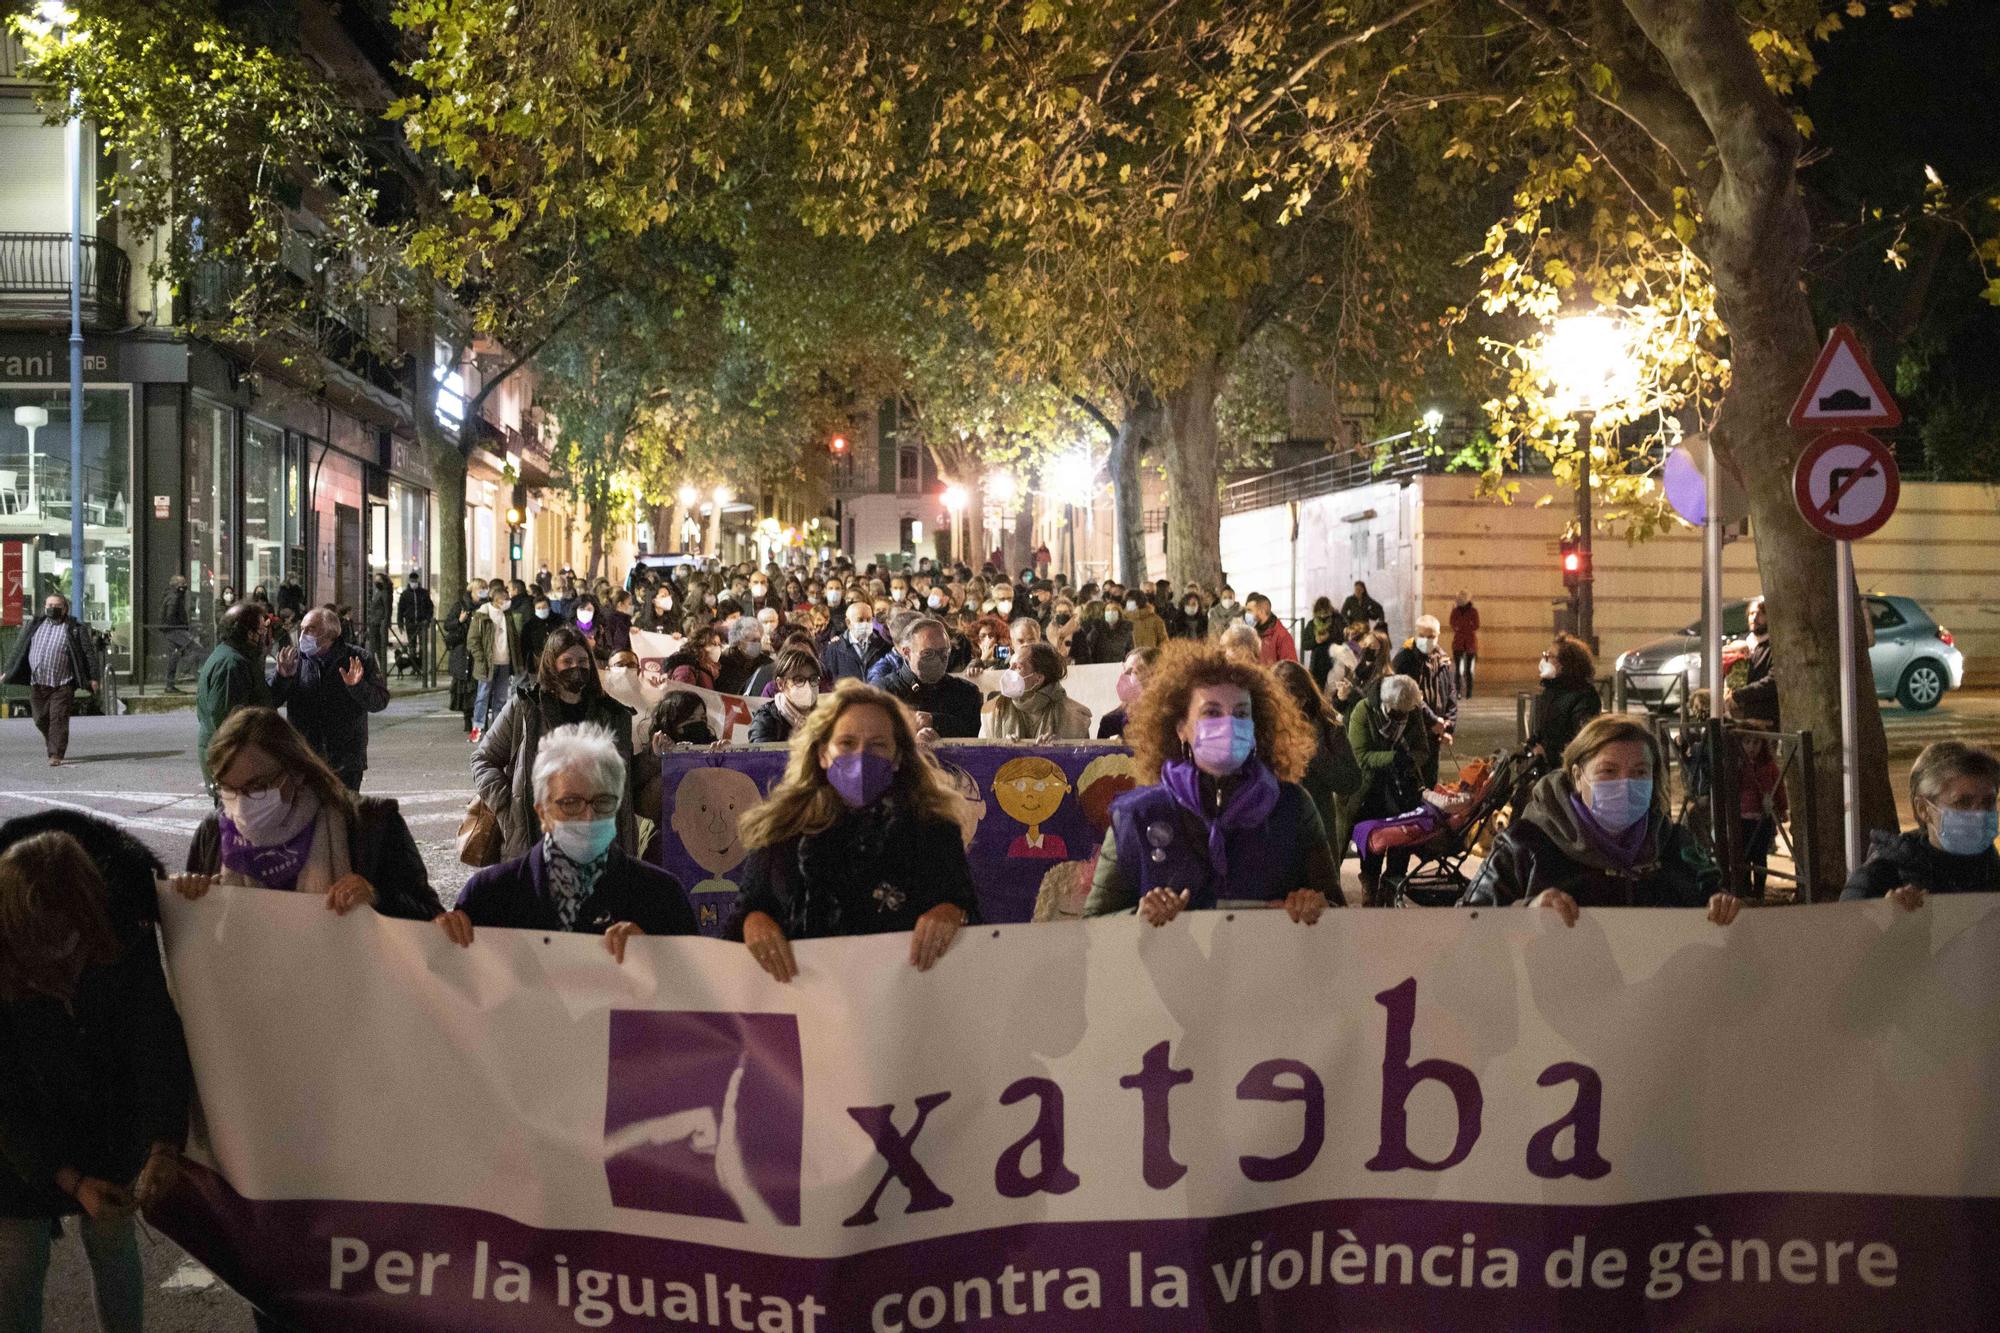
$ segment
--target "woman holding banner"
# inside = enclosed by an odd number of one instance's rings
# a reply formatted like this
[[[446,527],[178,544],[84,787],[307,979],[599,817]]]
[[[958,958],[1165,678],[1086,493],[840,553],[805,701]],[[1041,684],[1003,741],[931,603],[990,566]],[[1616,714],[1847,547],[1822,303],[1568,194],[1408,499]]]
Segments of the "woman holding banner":
[[[81,844],[66,832],[44,831],[13,841],[0,856],[0,1127],[0,1328],[10,1333],[38,1333],[43,1327],[43,1294],[53,1241],[64,1217],[75,1216],[91,1275],[99,1324],[106,1333],[141,1333],[145,1283],[133,1218],[167,1193],[179,1175],[193,1082],[183,1031],[164,979],[152,922],[151,875],[141,876],[139,893],[112,891]],[[102,828],[98,842],[116,835]]]
[[[773,680],[779,692],[752,714],[749,726],[749,743],[781,743],[789,741],[797,728],[802,726],[818,704],[822,675],[820,663],[812,653],[800,647],[791,647],[781,653],[775,665]]]
[[[1322,817],[1299,783],[1317,749],[1313,731],[1271,673],[1258,666],[1238,662],[1207,641],[1177,640],[1162,647],[1147,686],[1132,707],[1126,736],[1142,786],[1115,799],[1085,915],[1097,916],[1134,911],[1153,926],[1164,925],[1185,909],[1209,909],[1234,900],[1284,908],[1294,921],[1312,925],[1328,906],[1343,903]]]
[[[976,916],[976,900],[957,817],[962,800],[918,746],[914,718],[887,692],[847,680],[795,732],[784,776],[765,802],[742,817],[742,840],[752,850],[741,871],[738,902],[726,936],[744,942],[760,966],[781,983],[797,975],[792,940],[911,931],[911,964],[926,970],[947,950],[958,928]]]
[[[600,725],[612,732],[630,771],[633,709],[603,693],[590,643],[573,628],[566,626],[551,632],[534,678],[517,683],[514,694],[473,753],[472,770],[480,798],[496,816],[503,835],[503,860],[523,856],[542,837],[531,781],[540,738],[559,727],[576,724]],[[629,787],[618,813],[619,845],[628,852],[636,851],[636,825]]]
[[[367,904],[385,916],[428,921],[442,911],[421,854],[395,801],[353,795],[287,719],[268,708],[244,708],[232,713],[215,734],[207,754],[221,804],[197,829],[176,888],[185,898],[198,899],[215,883],[318,894],[337,915]]]
[[[1557,912],[1567,926],[1574,926],[1583,907],[1706,907],[1709,921],[1726,926],[1737,917],[1742,901],[1717,889],[1718,872],[1682,827],[1667,817],[1667,768],[1653,731],[1640,720],[1609,714],[1588,722],[1563,753],[1560,768],[1536,783],[1521,815],[1502,833],[1461,903],[1468,906],[1524,904]]]
[[[1908,911],[1919,908],[1928,893],[2000,892],[2000,856],[1993,845],[2000,834],[2000,815],[1996,815],[1996,796],[2000,796],[2000,761],[1991,752],[1959,741],[1934,741],[1920,753],[1911,771],[1910,790],[1917,827],[1900,835],[1876,833],[1867,860],[1853,872],[1842,894],[1843,901],[1868,900],[1886,896]]]

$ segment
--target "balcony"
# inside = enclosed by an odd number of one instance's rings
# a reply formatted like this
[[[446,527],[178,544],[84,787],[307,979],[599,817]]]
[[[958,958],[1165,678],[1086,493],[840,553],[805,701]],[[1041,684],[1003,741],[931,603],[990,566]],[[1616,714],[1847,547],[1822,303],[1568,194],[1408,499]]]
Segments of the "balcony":
[[[70,237],[68,233],[0,232],[0,321],[41,324],[67,321],[69,312],[70,290]],[[124,326],[130,280],[130,260],[116,245],[90,236],[82,241],[81,313],[86,328],[106,329]]]
[[[335,309],[294,275],[283,274],[274,279],[281,284],[271,304],[291,311],[283,317],[283,329],[289,336],[379,392],[397,399],[409,394],[404,377],[363,331],[367,325],[366,311]],[[248,280],[240,265],[210,260],[198,266],[189,285],[179,299],[175,320],[181,324],[231,320],[238,299],[246,293]]]

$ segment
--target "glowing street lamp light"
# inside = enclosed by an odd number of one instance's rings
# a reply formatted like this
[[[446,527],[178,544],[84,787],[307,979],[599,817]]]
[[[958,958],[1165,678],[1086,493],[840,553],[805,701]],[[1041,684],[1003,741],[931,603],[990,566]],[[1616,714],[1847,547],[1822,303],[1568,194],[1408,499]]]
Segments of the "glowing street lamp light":
[[[1560,318],[1543,348],[1544,367],[1559,403],[1566,405],[1578,420],[1577,550],[1581,565],[1572,594],[1573,632],[1595,651],[1598,643],[1594,634],[1594,594],[1591,553],[1592,541],[1591,482],[1595,416],[1602,408],[1627,396],[1633,371],[1629,332],[1619,319],[1600,311]]]
[[[1423,413],[1422,423],[1427,432],[1434,436],[1439,432],[1444,420],[1444,413],[1439,409],[1434,407]]]
[[[684,484],[678,490],[677,497],[681,508],[685,510],[691,510],[700,498],[699,491],[692,485]]]
[[[715,486],[712,498],[718,507],[729,504],[734,498],[734,493],[727,484]]]
[[[989,477],[986,484],[986,492],[997,503],[1003,506],[1010,504],[1016,499],[1018,493],[1016,480],[1012,473],[998,472]]]
[[[969,497],[965,488],[960,485],[954,484],[946,487],[942,495],[944,505],[955,514],[963,510],[968,503]]]

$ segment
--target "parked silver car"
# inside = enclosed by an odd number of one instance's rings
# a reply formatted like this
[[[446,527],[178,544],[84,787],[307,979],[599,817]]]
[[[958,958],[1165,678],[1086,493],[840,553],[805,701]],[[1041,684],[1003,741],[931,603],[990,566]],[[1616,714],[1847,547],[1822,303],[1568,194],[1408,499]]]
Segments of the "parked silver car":
[[[1867,594],[1862,602],[1876,634],[1870,657],[1876,696],[1896,699],[1905,710],[1924,711],[1937,706],[1947,692],[1962,687],[1965,664],[1951,634],[1911,598],[1895,595]],[[1701,623],[1698,619],[1678,633],[1648,642],[1617,657],[1616,668],[1626,677],[1626,698],[1656,710],[1676,709],[1689,689],[1699,687],[1702,678]],[[1747,599],[1725,603],[1723,621],[1725,670],[1747,651]]]

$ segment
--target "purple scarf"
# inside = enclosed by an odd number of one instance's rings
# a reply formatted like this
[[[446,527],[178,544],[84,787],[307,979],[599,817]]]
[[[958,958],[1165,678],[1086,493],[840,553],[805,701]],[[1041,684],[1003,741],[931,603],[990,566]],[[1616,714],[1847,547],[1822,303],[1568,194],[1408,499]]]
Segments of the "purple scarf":
[[[1580,796],[1572,793],[1569,798],[1579,829],[1592,846],[1611,866],[1635,870],[1641,863],[1651,829],[1651,816],[1638,820],[1624,832],[1615,834],[1605,829],[1597,822]]]
[[[1280,790],[1276,776],[1253,755],[1242,770],[1243,779],[1235,784],[1218,816],[1208,815],[1200,788],[1201,773],[1191,760],[1173,760],[1161,765],[1160,783],[1172,796],[1177,804],[1200,817],[1208,829],[1208,856],[1219,882],[1226,882],[1228,868],[1225,841],[1227,830],[1256,827],[1266,822],[1277,804]]]
[[[269,889],[290,891],[294,889],[310,851],[319,820],[310,819],[299,833],[286,842],[269,846],[259,846],[244,838],[227,815],[222,813],[219,818],[221,864],[224,868],[244,875]]]

